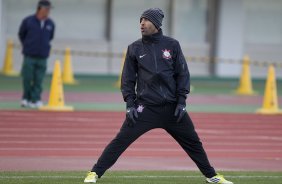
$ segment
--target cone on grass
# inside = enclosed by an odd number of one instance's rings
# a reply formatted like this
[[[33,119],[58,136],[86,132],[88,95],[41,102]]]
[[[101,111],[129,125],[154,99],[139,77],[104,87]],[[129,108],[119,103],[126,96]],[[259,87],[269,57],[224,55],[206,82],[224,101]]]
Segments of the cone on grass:
[[[73,85],[78,83],[74,78],[72,67],[71,54],[71,50],[68,46],[65,50],[64,62],[63,67],[62,79],[64,84]]]
[[[280,108],[279,110],[277,91],[277,86],[276,81],[275,70],[273,65],[270,65],[268,70],[268,74],[266,83],[264,95],[262,108],[257,110],[257,113],[264,114],[282,114],[282,110]]]
[[[5,58],[1,73],[4,75],[9,76],[19,76],[19,72],[18,72],[13,69],[13,44],[12,40],[8,40],[7,43],[6,49]]]
[[[124,50],[121,63],[121,68],[120,73],[118,79],[115,84],[116,87],[120,88],[121,87],[121,83],[122,71],[124,64],[127,50]]]
[[[252,87],[252,83],[250,71],[250,60],[248,56],[244,56],[242,65],[242,69],[241,73],[239,86],[236,91],[236,94],[241,95],[254,95],[255,93]]]
[[[65,106],[64,101],[64,93],[63,89],[62,80],[61,70],[60,61],[57,60],[55,63],[53,74],[52,78],[48,105],[44,106],[41,107],[40,110],[53,111],[73,111],[73,107],[69,106]]]

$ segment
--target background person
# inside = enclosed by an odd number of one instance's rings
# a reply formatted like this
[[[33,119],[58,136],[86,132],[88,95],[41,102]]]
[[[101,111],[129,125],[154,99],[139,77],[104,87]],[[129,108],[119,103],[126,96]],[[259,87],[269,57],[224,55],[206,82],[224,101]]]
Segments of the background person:
[[[43,105],[41,99],[42,87],[42,83],[46,72],[47,66],[47,59],[49,55],[51,47],[50,42],[54,37],[55,25],[53,21],[49,17],[51,6],[51,2],[47,0],[41,0],[38,2],[36,14],[25,17],[20,26],[18,35],[23,48],[22,52],[24,56],[24,60],[22,66],[23,90],[21,105],[22,107],[26,107],[37,108]]]

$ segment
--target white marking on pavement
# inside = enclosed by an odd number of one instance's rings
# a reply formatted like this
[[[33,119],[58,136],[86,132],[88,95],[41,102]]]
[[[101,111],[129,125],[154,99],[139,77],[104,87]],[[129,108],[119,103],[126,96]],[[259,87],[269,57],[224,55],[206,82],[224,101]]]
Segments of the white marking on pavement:
[[[26,176],[0,176],[0,179],[62,179],[75,178],[80,179],[85,178],[82,176],[61,176],[57,175],[51,176],[41,176],[43,175],[37,176],[30,175]],[[177,176],[173,175],[171,176],[167,175],[163,176],[159,175],[144,175],[146,176],[138,175],[127,175],[123,176],[104,176],[101,178],[205,178],[202,176]],[[249,179],[256,178],[269,178],[271,179],[282,178],[282,176],[276,176],[272,175],[268,176],[252,175],[225,175],[226,178],[251,178]]]

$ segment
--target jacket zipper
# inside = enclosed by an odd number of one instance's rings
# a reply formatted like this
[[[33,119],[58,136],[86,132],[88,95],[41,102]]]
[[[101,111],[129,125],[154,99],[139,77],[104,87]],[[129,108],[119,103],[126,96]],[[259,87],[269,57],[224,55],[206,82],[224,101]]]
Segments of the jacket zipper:
[[[153,51],[154,60],[156,72],[158,72],[157,62],[156,58],[155,49],[154,43],[152,43]]]
[[[41,21],[39,19],[39,23],[40,33],[39,32],[40,39],[40,43],[44,42],[43,41],[42,37],[44,36],[42,36],[44,27],[44,25],[42,29],[41,25]],[[42,43],[39,47],[39,52],[41,56],[42,54]]]
[[[156,58],[155,47],[154,43],[152,43],[153,49],[153,53],[155,65],[156,71],[158,74],[157,60]],[[160,90],[163,95],[164,99],[165,99],[164,102],[166,101],[166,95],[163,91],[163,89],[159,81],[159,86]]]

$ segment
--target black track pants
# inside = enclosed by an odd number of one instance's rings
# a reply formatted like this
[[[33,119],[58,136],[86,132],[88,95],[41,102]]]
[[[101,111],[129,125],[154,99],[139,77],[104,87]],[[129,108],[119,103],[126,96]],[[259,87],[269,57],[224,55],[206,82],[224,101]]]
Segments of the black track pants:
[[[195,163],[203,174],[204,175],[209,178],[216,175],[214,168],[210,164],[201,142],[195,130],[192,122],[187,112],[180,122],[176,123],[177,118],[174,116],[175,104],[169,104],[162,106],[144,106],[143,112],[138,112],[138,116],[137,122],[133,127],[129,127],[127,123],[128,120],[126,118],[119,132],[116,136],[107,146],[100,157],[95,165],[93,166],[92,171],[96,172],[100,178],[108,168],[109,169],[116,161],[119,157],[129,146],[132,143],[139,137],[150,130],[157,128],[161,128],[166,130],[180,145]]]

